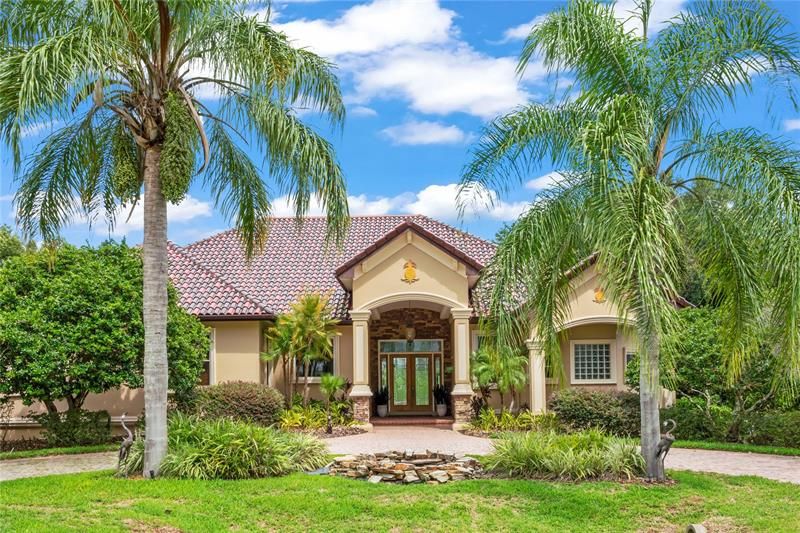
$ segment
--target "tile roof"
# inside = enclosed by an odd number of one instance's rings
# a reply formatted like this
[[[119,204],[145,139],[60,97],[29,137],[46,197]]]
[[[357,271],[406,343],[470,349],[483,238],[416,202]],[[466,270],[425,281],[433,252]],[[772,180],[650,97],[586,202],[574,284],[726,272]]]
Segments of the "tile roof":
[[[478,267],[486,265],[496,251],[494,244],[422,215],[383,215],[379,216],[353,216],[342,250],[325,251],[326,221],[324,217],[306,217],[299,229],[294,217],[273,217],[270,221],[270,231],[263,251],[248,262],[235,230],[229,230],[184,247],[169,246],[170,276],[180,295],[180,302],[188,311],[203,317],[239,317],[270,316],[287,311],[291,303],[301,294],[308,291],[330,291],[334,317],[348,320],[349,295],[339,283],[336,274],[338,269],[371,248],[378,241],[402,227],[411,227],[431,236],[440,245]]]

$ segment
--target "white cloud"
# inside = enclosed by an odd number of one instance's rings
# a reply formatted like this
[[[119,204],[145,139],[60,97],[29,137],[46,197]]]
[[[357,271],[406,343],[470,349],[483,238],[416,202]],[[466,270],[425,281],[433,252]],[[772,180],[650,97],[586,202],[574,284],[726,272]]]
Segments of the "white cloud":
[[[649,19],[648,30],[648,36],[652,36],[666,26],[669,20],[679,14],[687,2],[686,0],[655,0],[652,9]],[[638,18],[630,16],[632,12],[638,12],[637,4],[637,0],[618,0],[614,5],[614,10],[616,17],[624,22],[625,29],[629,31],[633,31],[638,35],[642,34],[641,22]]]
[[[402,124],[391,126],[381,130],[381,134],[391,140],[394,144],[403,145],[458,144],[468,142],[473,137],[456,126],[443,124],[438,122],[410,120]]]
[[[144,210],[141,202],[134,207],[132,214],[129,206],[122,206],[118,208],[115,214],[116,223],[113,229],[108,228],[104,225],[96,225],[95,232],[102,235],[108,234],[119,237],[125,236],[134,231],[139,231],[143,229]],[[208,217],[212,215],[212,207],[210,203],[196,199],[188,194],[185,199],[178,205],[168,204],[167,211],[168,223],[181,223],[188,222],[201,217]]]
[[[9,202],[13,200],[14,198],[14,194],[8,194],[6,195],[0,195],[0,202]]]
[[[406,44],[443,43],[449,39],[453,31],[452,22],[456,12],[441,8],[435,0],[424,0],[412,2],[398,2],[390,0],[377,0],[369,4],[352,6],[335,20],[315,19],[301,19],[275,25],[277,29],[284,32],[301,46],[305,46],[317,53],[329,57],[347,54],[367,54]]]
[[[365,106],[355,106],[348,110],[348,116],[364,117],[368,117],[377,116],[377,111],[369,107]]]
[[[20,134],[22,138],[37,137],[44,133],[50,133],[55,128],[61,125],[63,121],[54,119],[54,120],[43,121],[31,124],[22,128]]]
[[[421,214],[445,221],[456,221],[459,215],[458,206],[458,184],[452,183],[444,185],[430,185],[417,193],[415,201],[409,203],[404,206],[405,212],[416,214]],[[480,200],[478,196],[467,200],[464,212],[464,218],[471,219],[486,216],[494,220],[507,221],[515,220],[526,210],[529,204],[528,202],[507,202],[500,200],[493,190],[481,196],[485,199],[491,199],[490,203]]]
[[[532,190],[537,191],[549,188],[564,180],[565,176],[557,171],[553,171],[537,178],[532,179],[525,183],[525,188]]]
[[[455,222],[459,219],[458,202],[458,183],[452,183],[443,185],[430,185],[417,192],[409,192],[390,197],[379,196],[370,198],[366,195],[347,196],[351,215],[417,214],[425,215],[443,221]],[[485,216],[491,219],[502,221],[513,221],[529,207],[529,202],[508,202],[500,200],[493,190],[482,196],[468,199],[463,218],[471,220]],[[294,216],[294,208],[290,204],[287,196],[281,196],[273,201],[273,216]],[[318,199],[312,199],[308,213],[311,217],[324,214]],[[484,200],[491,199],[491,206]]]
[[[483,118],[491,118],[528,101],[530,94],[520,86],[516,71],[517,60],[512,57],[492,57],[478,52],[462,42],[448,47],[402,47],[368,58],[353,61],[349,68],[353,71],[357,98],[363,104],[375,98],[398,97],[407,101],[413,110],[424,113],[443,115],[455,112],[463,112]],[[529,66],[526,79],[544,78],[546,72],[536,63]]]
[[[800,130],[800,118],[795,119],[787,119],[783,121],[783,130],[788,132]]]
[[[530,32],[532,27],[545,19],[546,15],[539,15],[530,21],[513,27],[509,28],[504,32],[502,42],[507,42],[517,40],[523,40],[527,38]]]

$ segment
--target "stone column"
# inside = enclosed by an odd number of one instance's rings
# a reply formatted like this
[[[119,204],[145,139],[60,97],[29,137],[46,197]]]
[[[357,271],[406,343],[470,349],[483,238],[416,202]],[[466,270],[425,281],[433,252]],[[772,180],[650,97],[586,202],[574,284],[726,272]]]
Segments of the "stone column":
[[[532,413],[541,414],[546,412],[546,381],[545,360],[541,343],[531,340],[526,341],[529,352],[529,376],[530,398],[530,408]]]
[[[453,321],[453,351],[455,367],[454,387],[452,392],[454,424],[455,430],[469,422],[472,416],[471,407],[471,401],[473,394],[470,372],[470,348],[469,343],[470,339],[469,320],[472,314],[472,308],[452,308],[451,313]]]
[[[372,391],[369,385],[369,322],[371,311],[355,311],[350,311],[353,331],[353,386],[349,396],[354,402],[354,418],[362,424],[369,425],[371,413],[371,403]]]

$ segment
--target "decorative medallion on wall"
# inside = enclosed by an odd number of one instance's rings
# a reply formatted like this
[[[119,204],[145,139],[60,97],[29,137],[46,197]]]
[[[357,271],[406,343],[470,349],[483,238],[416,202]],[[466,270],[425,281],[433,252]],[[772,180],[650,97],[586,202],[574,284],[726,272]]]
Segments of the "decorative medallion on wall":
[[[593,300],[596,303],[604,303],[606,302],[606,298],[604,290],[600,287],[596,287],[594,290],[594,294],[595,296]]]
[[[418,281],[416,265],[412,260],[407,260],[403,267],[403,273],[401,281],[411,284]]]

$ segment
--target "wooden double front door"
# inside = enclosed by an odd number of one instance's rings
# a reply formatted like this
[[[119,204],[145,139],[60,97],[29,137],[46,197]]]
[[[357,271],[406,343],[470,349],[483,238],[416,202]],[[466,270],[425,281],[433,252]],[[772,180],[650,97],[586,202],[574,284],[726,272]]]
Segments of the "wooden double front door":
[[[433,379],[433,354],[407,353],[409,354],[390,354],[389,359],[389,365],[390,412],[399,413],[424,412],[429,413],[433,407],[432,387]]]

